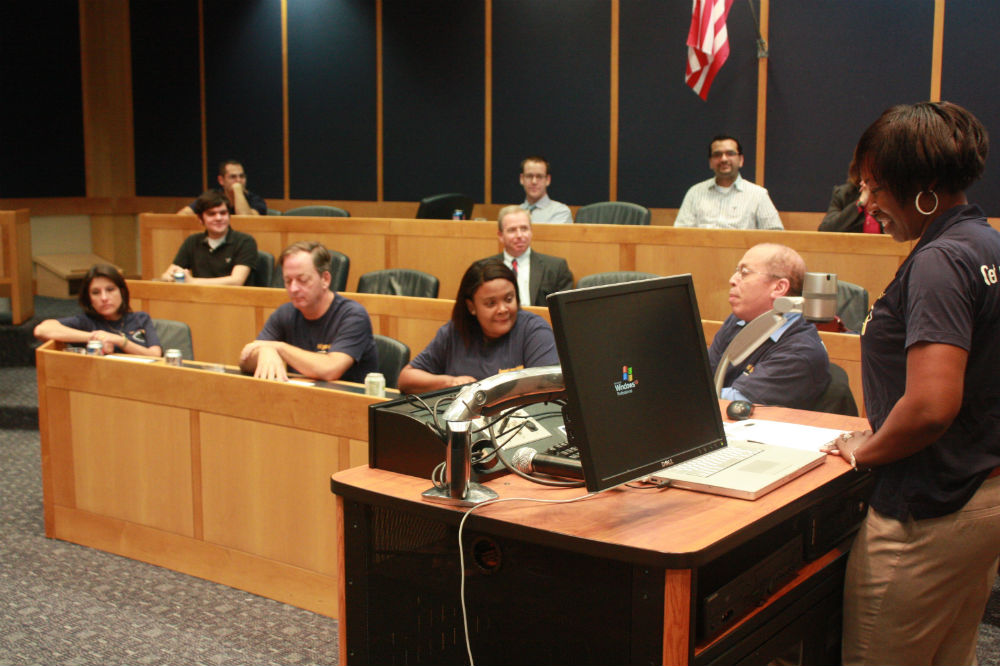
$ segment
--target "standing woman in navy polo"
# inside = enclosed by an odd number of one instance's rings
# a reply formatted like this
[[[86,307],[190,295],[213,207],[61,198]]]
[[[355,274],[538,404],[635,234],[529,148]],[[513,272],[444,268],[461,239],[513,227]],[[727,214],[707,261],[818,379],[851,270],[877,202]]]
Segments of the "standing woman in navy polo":
[[[981,208],[969,204],[964,191],[982,175],[988,151],[987,131],[970,112],[954,104],[943,102],[897,106],[888,110],[860,137],[854,162],[868,196],[868,210],[897,242],[916,242],[894,278],[874,304],[862,330],[862,370],[865,404],[872,431],[847,433],[825,447],[860,469],[872,469],[876,480],[868,514],[852,546],[845,583],[843,660],[845,664],[975,664],[978,627],[996,574],[1000,542],[1000,384],[1000,233],[990,227]]]
[[[157,357],[162,356],[162,349],[151,319],[146,312],[132,312],[129,303],[129,291],[124,278],[115,267],[104,264],[96,264],[90,268],[83,279],[78,299],[84,313],[58,319],[47,319],[38,324],[34,330],[35,337],[44,340],[56,340],[69,343],[85,344],[91,340],[100,340],[104,354],[119,352]]]

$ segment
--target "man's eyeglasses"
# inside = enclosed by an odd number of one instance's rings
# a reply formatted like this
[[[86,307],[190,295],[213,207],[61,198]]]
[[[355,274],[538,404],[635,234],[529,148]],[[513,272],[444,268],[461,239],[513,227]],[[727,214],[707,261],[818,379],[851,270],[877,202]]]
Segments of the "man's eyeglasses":
[[[730,150],[725,151],[716,151],[712,152],[710,156],[714,159],[718,159],[724,156],[730,158],[734,158],[740,154],[736,151]]]
[[[786,276],[784,276],[753,270],[743,265],[739,265],[736,269],[733,274],[742,280],[753,274],[765,275],[774,279],[782,279]]]

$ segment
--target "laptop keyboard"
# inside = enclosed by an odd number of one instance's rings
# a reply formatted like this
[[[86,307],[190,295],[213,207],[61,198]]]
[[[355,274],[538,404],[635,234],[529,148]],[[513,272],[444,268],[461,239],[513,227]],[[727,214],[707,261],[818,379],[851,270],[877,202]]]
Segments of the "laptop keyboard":
[[[689,475],[701,477],[708,477],[760,452],[760,449],[740,448],[727,446],[697,457],[670,468],[672,472],[676,471]]]
[[[580,453],[577,447],[566,442],[561,442],[561,443],[554,445],[543,452],[544,454],[577,460],[580,460]]]
[[[760,449],[727,446],[689,460],[670,468],[671,470],[698,477],[708,477],[754,455],[759,453]],[[564,458],[579,460],[580,453],[577,447],[566,442],[562,442],[547,449],[543,453]]]

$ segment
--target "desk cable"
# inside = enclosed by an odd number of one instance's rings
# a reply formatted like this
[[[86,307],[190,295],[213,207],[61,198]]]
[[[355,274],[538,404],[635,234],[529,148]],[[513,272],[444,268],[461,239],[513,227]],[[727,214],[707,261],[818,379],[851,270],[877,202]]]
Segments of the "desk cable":
[[[525,501],[546,504],[560,504],[577,502],[597,496],[600,493],[595,492],[568,499],[543,499],[523,497],[499,498],[486,501],[471,507],[465,512],[459,524],[458,531],[458,546],[460,581],[460,599],[462,614],[463,629],[465,636],[466,648],[470,666],[474,666],[474,660],[472,654],[469,633],[467,611],[465,597],[465,573],[464,552],[462,537],[466,520],[476,510],[489,505],[502,502],[519,501]]]

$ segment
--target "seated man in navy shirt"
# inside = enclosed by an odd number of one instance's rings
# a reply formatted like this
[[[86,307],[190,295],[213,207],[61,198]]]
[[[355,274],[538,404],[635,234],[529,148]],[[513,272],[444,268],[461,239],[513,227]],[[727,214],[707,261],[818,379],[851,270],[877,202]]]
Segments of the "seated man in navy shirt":
[[[225,196],[229,213],[237,215],[267,215],[267,207],[264,199],[246,189],[246,175],[242,164],[237,160],[229,159],[220,164],[217,178],[219,186],[211,188]],[[177,214],[190,215],[196,214],[195,201],[176,212]]]
[[[804,319],[800,313],[788,313],[785,324],[760,345],[744,362],[727,370],[720,398],[731,400],[747,400],[755,404],[774,405],[811,410],[830,383],[828,355],[814,324]],[[789,247],[765,242],[750,248],[744,255],[730,279],[729,301],[732,312],[715,336],[709,350],[709,360],[713,376],[726,348],[746,323],[771,310],[774,302],[780,296],[801,296],[806,264],[801,256]]]
[[[310,378],[328,381],[342,380],[363,383],[367,373],[378,371],[378,358],[369,315],[363,306],[330,290],[330,252],[320,243],[313,241],[299,241],[285,249],[279,259],[286,290],[292,301],[279,307],[267,320],[257,339],[244,347],[240,356],[240,369],[259,378],[288,381],[288,368]]]
[[[172,263],[161,275],[162,280],[171,282],[178,281],[189,283],[239,286],[245,284],[258,259],[257,243],[252,236],[232,229],[230,225],[230,216],[225,198],[220,192],[209,190],[201,195],[193,204],[205,231],[191,235],[183,242]],[[184,274],[183,280],[174,277],[178,271]]]

